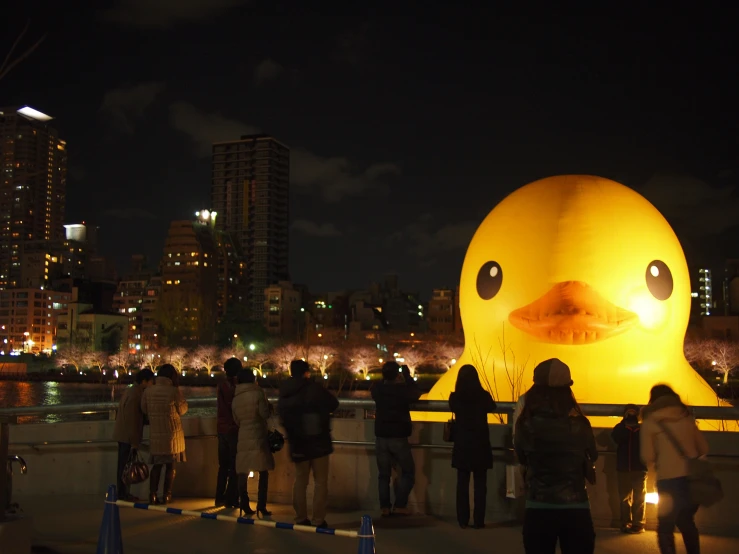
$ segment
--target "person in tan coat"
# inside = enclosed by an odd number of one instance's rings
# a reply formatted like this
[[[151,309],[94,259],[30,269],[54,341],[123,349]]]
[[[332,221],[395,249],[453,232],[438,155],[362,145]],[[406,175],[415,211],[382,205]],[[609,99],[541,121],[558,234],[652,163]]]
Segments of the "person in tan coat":
[[[185,450],[185,440],[180,417],[187,413],[188,406],[178,386],[178,373],[171,364],[165,364],[159,368],[154,386],[147,388],[142,395],[141,407],[144,414],[148,415],[150,426],[150,449],[152,469],[150,475],[150,488],[149,503],[166,504],[171,501],[172,487],[176,472],[176,463],[186,461]],[[163,466],[166,466],[163,493],[162,497],[157,496]]]
[[[242,369],[239,373],[232,408],[234,420],[239,428],[236,461],[236,469],[240,494],[240,514],[252,515],[254,512],[250,509],[247,487],[247,477],[250,472],[259,473],[259,481],[256,513],[258,517],[267,517],[272,514],[267,510],[268,472],[276,467],[268,442],[268,420],[271,414],[271,409],[264,392],[255,381],[255,375],[251,369]]]
[[[142,440],[145,417],[141,407],[141,400],[144,390],[154,381],[154,374],[149,368],[138,371],[135,384],[125,391],[120,401],[114,428],[114,440],[118,442],[117,484],[118,488],[117,492],[119,500],[138,501],[138,499],[132,496],[122,478],[124,469],[130,457],[136,456]]]
[[[698,458],[708,454],[708,445],[706,439],[699,430],[689,410],[681,401],[678,395],[668,385],[660,384],[651,389],[649,404],[642,409],[643,422],[640,433],[640,448],[642,460],[649,470],[656,472],[657,487],[659,495],[658,516],[658,543],[661,554],[675,554],[674,528],[677,526],[681,533],[688,554],[700,554],[699,533],[693,518],[699,507],[690,499],[687,462],[672,442],[670,435],[678,442],[687,457]]]

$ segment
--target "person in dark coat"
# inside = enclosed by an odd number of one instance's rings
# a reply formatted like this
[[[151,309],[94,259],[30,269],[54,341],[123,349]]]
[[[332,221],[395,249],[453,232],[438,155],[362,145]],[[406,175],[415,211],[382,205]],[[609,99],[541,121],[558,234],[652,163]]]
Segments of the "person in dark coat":
[[[239,506],[239,496],[238,479],[235,468],[239,428],[234,420],[232,412],[232,404],[235,393],[237,376],[242,367],[241,361],[236,358],[231,358],[224,363],[225,379],[218,384],[217,391],[217,423],[218,445],[218,469],[215,500],[216,507],[234,508]]]
[[[459,371],[454,391],[449,397],[449,406],[455,417],[453,436],[452,468],[457,469],[456,513],[459,525],[463,528],[468,527],[470,515],[470,497],[469,492],[470,478],[474,475],[474,499],[473,528],[479,529],[484,527],[485,521],[487,486],[487,471],[493,467],[493,459],[490,441],[487,414],[496,410],[496,405],[489,392],[483,389],[476,368],[471,365],[464,365]]]
[[[635,534],[644,532],[646,521],[647,468],[641,460],[640,443],[640,425],[638,417],[639,411],[637,406],[632,403],[626,406],[623,420],[614,427],[611,436],[617,447],[617,465],[618,485],[621,507],[621,532]]]
[[[330,421],[331,415],[339,406],[338,399],[322,386],[312,379],[308,364],[302,360],[292,360],[290,367],[291,377],[280,386],[278,412],[287,434],[287,440],[291,458],[296,467],[296,475],[293,490],[293,505],[296,512],[296,523],[303,525],[312,525],[308,515],[306,492],[311,471],[314,481],[313,510],[313,518],[317,527],[326,528],[327,524],[325,519],[327,506],[329,465],[329,458],[333,450]]]
[[[382,369],[383,381],[372,388],[371,394],[376,406],[375,430],[379,496],[382,516],[389,516],[391,512],[390,484],[393,465],[397,465],[401,470],[400,482],[397,490],[393,512],[398,515],[408,515],[408,499],[415,482],[415,466],[408,438],[413,433],[409,406],[420,398],[421,392],[412,378],[408,366],[400,366],[396,361],[390,361],[385,363]]]

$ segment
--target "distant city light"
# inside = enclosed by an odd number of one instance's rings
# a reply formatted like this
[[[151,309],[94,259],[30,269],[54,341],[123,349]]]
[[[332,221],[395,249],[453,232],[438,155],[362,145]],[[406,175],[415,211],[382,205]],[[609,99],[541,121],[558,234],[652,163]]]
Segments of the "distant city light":
[[[255,346],[252,342],[249,346],[249,349],[250,351],[254,351],[255,350]]]

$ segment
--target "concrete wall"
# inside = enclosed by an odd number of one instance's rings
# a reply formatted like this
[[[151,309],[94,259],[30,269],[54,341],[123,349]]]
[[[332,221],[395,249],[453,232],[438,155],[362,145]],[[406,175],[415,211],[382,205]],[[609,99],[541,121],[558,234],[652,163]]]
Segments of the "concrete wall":
[[[115,444],[39,445],[45,441],[75,441],[110,438],[113,428],[113,421],[10,426],[10,453],[23,456],[28,464],[28,474],[14,476],[13,493],[16,500],[28,495],[104,494],[109,484],[115,482],[117,448]],[[372,447],[339,445],[331,461],[330,504],[333,509],[375,511],[379,509],[376,487],[377,471]],[[217,446],[215,418],[183,418],[187,441],[187,462],[180,465],[173,491],[175,496],[213,497],[217,470]],[[454,516],[456,475],[451,466],[451,450],[418,448],[413,451],[417,466],[416,485],[411,498],[412,507],[421,512],[440,516]],[[716,471],[723,483],[726,497],[720,505],[698,511],[698,526],[707,532],[737,534],[735,513],[739,499],[739,442],[734,433],[706,433],[713,454],[727,455],[714,459]],[[589,488],[594,518],[599,525],[617,525],[618,517],[614,455],[605,453],[597,461],[597,484]],[[488,520],[510,520],[522,512],[521,500],[505,499],[505,452],[496,450],[495,465],[488,477]],[[276,469],[270,476],[270,502],[290,504],[294,471],[285,449],[276,456]],[[335,441],[373,441],[373,420],[335,419],[333,425]],[[416,423],[412,442],[442,445],[442,424]],[[495,425],[489,428],[493,447],[505,447],[510,439],[508,427]],[[610,448],[609,430],[595,430],[602,448]],[[148,495],[148,483],[134,487],[134,494],[142,498]],[[256,479],[248,482],[252,500],[256,500]],[[648,517],[651,527],[655,521],[655,506],[649,506]],[[16,443],[36,443],[36,447],[21,446]],[[654,484],[650,475],[649,490],[653,490]]]

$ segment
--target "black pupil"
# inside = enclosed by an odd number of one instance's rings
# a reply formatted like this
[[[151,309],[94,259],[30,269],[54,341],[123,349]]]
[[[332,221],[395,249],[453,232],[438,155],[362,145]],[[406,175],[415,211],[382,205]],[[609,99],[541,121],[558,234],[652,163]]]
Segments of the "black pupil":
[[[497,262],[491,261],[484,264],[479,271],[477,279],[477,290],[480,297],[484,300],[490,300],[498,293],[502,285],[502,270],[500,266]]]
[[[664,301],[671,297],[674,285],[672,275],[670,270],[666,264],[659,260],[653,260],[647,267],[645,279],[650,292],[656,299]]]

